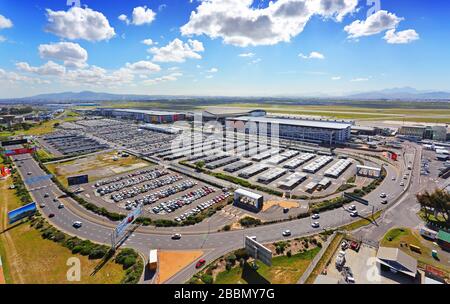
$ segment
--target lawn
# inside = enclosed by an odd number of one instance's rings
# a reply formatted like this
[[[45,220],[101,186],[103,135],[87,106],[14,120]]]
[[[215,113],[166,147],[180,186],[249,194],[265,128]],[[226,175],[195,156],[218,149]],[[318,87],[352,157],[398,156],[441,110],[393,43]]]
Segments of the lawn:
[[[0,197],[0,230],[3,231],[6,227],[10,229],[0,234],[0,254],[2,257],[6,283],[26,283],[30,284],[37,283],[41,284],[50,283],[62,284],[71,282],[67,281],[66,276],[69,266],[66,266],[67,260],[71,257],[75,257],[80,259],[81,271],[81,281],[73,283],[94,284],[103,284],[108,283],[115,284],[120,283],[125,274],[122,266],[111,260],[94,275],[92,274],[95,268],[100,262],[100,260],[89,260],[87,257],[76,254],[72,254],[70,250],[52,241],[43,239],[38,231],[30,226],[28,222],[18,224],[8,227],[6,215],[8,210],[12,210],[20,206],[20,203],[12,190],[8,190],[8,181],[0,181],[0,190],[2,194]]]
[[[341,227],[340,226],[340,230],[351,231],[355,230],[360,228],[371,224],[381,216],[382,212],[382,210],[375,212],[373,216],[374,217],[370,216],[367,218],[363,218],[361,219]]]
[[[252,284],[270,283],[275,284],[295,284],[306,270],[313,258],[317,255],[321,248],[317,247],[294,255],[290,257],[286,256],[278,256],[273,258],[271,268],[257,260],[258,269],[255,271],[251,266],[247,264],[242,268],[238,266],[233,267],[231,270],[222,272],[217,275],[215,282],[215,284],[243,284],[247,283]]]
[[[380,243],[380,246],[400,248],[401,250],[417,259],[420,264],[428,264],[433,266],[444,270],[450,273],[450,259],[448,258],[448,254],[440,261],[435,260],[431,255],[431,251],[434,249],[438,250],[439,248],[430,241],[423,239],[418,232],[407,228],[395,228],[388,231],[385,235]],[[409,249],[409,245],[413,245],[417,246],[421,248],[421,254],[414,252]],[[408,246],[402,246],[402,244],[408,244]]]
[[[52,174],[54,174],[63,185],[67,186],[67,177],[78,175],[88,174],[90,182],[111,176],[140,168],[142,168],[150,165],[150,163],[130,155],[131,156],[125,158],[119,156],[117,161],[112,160],[117,153],[118,152],[110,152],[106,153],[97,154],[73,160],[48,164],[46,165]]]

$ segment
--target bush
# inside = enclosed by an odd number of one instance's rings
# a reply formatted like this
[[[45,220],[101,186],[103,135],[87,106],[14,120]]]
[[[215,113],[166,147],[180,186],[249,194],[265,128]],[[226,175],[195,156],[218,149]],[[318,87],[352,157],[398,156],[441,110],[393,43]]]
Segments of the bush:
[[[224,226],[223,230],[226,231],[230,231],[231,229],[231,225],[227,225],[225,226]]]
[[[239,220],[239,223],[244,227],[246,227],[257,226],[262,224],[261,220],[253,218],[254,217],[252,217],[247,216]]]
[[[286,254],[289,259],[292,255],[292,253],[290,249],[289,252],[288,250]]]
[[[202,281],[206,284],[213,284],[213,277],[211,275],[203,274],[201,278]]]
[[[92,250],[90,254],[89,255],[89,259],[100,259],[104,257],[108,251],[104,248],[101,247],[93,250]]]

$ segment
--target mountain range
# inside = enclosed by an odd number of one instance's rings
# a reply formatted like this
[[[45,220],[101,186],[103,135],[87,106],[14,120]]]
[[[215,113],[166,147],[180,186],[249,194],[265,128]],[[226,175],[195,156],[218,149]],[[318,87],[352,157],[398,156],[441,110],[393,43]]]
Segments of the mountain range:
[[[148,95],[126,94],[113,94],[101,92],[85,91],[80,92],[67,92],[43,94],[28,97],[7,99],[0,99],[0,102],[7,102],[34,103],[55,103],[109,101],[141,101],[184,99],[191,99],[195,98],[204,99],[210,99],[231,98],[229,97],[188,96],[176,95]],[[357,92],[341,96],[323,95],[314,97],[317,99],[330,99],[365,100],[388,100],[411,101],[450,101],[450,92],[443,91],[419,90],[409,87],[396,88],[364,92]],[[290,96],[289,99],[302,98],[315,98],[312,96],[302,96]],[[257,96],[253,97],[244,97],[250,99],[259,98]]]

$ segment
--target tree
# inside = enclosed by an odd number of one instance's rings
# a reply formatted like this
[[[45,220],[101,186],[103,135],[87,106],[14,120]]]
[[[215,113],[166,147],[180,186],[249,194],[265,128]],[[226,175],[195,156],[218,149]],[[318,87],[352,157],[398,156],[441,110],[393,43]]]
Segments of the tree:
[[[204,169],[205,163],[204,161],[199,161],[195,163],[196,168],[198,171],[202,171],[203,167]]]
[[[436,218],[440,214],[441,214],[448,226],[450,223],[450,193],[444,190],[438,189],[431,193],[427,192],[417,194],[416,197],[418,201],[421,206],[422,211],[424,211],[427,222],[429,219],[429,215],[433,212]]]

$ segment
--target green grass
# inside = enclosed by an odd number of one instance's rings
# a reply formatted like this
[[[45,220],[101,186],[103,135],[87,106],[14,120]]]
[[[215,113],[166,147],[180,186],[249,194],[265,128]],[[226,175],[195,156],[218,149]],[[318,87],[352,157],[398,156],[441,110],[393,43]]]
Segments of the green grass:
[[[406,230],[402,228],[396,228],[389,231],[386,234],[383,239],[386,241],[390,242],[393,241],[401,236],[408,235],[408,232],[404,231]]]
[[[371,216],[367,218],[364,218],[344,226],[340,227],[341,230],[350,231],[356,230],[357,229],[371,224],[377,219],[381,216],[382,212],[381,210],[375,213],[374,213],[373,217]]]
[[[243,284],[247,283],[251,284],[260,283],[264,281],[267,281],[273,284],[295,284],[306,270],[312,260],[319,252],[322,248],[316,247],[316,248],[300,253],[290,256],[292,257],[282,256],[274,257],[272,261],[272,266],[270,267],[258,261],[257,262],[258,269],[255,271],[248,265],[244,268],[237,266],[228,271],[224,271],[218,274],[215,280],[215,284]]]

